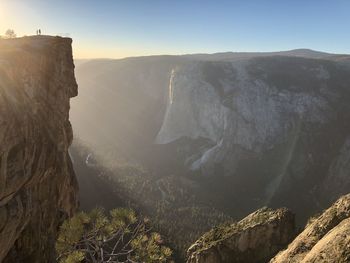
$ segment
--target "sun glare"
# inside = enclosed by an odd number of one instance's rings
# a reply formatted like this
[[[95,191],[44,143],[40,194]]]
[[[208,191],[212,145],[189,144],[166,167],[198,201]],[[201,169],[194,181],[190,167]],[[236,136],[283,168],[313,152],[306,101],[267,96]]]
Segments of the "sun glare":
[[[11,22],[7,11],[8,10],[3,2],[0,1],[0,35],[4,34],[4,33],[9,27]]]

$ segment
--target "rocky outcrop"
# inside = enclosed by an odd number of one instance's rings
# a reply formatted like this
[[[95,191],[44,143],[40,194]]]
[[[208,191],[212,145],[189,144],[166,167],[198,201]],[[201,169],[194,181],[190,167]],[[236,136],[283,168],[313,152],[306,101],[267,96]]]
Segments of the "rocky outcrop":
[[[188,253],[189,254],[188,263],[255,262],[266,262],[280,249],[287,245],[289,241],[293,238],[294,230],[294,215],[286,209],[271,210],[265,208],[255,212],[237,223],[225,226],[221,226],[212,230],[204,235],[193,245],[189,248]],[[311,218],[303,231],[289,244],[287,249],[281,251],[273,258],[268,262],[273,263],[327,263],[334,262],[341,263],[350,262],[350,194],[342,197],[326,210],[318,217]]]
[[[58,37],[38,36],[4,40],[0,41],[0,188],[0,262],[54,262],[54,244],[59,224],[65,218],[73,213],[77,207],[76,193],[77,185],[70,158],[68,154],[68,148],[72,141],[72,130],[69,120],[70,98],[77,95],[77,86],[74,75],[74,66],[72,56],[71,39]]]
[[[304,231],[296,237],[294,241],[289,245],[287,249],[281,252],[274,258],[269,263],[323,263],[335,262],[339,263],[346,262],[350,262],[350,194],[347,195],[342,197],[329,208],[307,225]]]
[[[222,226],[215,228],[202,236],[197,242],[188,249],[188,259],[187,263],[231,263],[265,262],[269,259],[292,240],[294,236],[294,227],[295,229],[294,215],[288,209],[280,209],[274,210],[266,208],[262,208],[237,223]]]

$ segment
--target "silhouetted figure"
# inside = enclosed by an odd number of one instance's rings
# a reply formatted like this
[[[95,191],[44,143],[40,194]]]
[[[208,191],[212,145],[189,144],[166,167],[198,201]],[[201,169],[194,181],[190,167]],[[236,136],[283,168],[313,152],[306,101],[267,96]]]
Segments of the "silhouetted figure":
[[[41,29],[39,29],[39,35],[41,35]]]

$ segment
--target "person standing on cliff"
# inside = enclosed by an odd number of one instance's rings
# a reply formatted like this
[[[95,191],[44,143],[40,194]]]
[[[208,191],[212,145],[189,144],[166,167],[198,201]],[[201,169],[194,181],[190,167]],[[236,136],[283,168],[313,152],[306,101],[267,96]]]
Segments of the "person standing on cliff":
[[[41,29],[39,29],[38,33],[39,31],[39,35],[41,35]]]

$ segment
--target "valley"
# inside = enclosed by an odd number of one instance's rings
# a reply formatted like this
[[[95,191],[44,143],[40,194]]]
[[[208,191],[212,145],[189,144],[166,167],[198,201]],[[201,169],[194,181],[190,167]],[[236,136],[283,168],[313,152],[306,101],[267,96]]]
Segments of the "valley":
[[[350,96],[350,57],[305,50],[296,50],[279,53],[228,53],[208,55],[160,56],[133,58],[118,60],[97,60],[85,61],[76,67],[76,74],[80,89],[78,98],[72,101],[71,119],[76,139],[72,149],[74,159],[85,160],[90,153],[99,168],[94,168],[95,177],[90,177],[94,186],[103,184],[89,196],[89,188],[81,184],[81,204],[102,204],[107,208],[125,204],[153,218],[157,229],[168,238],[181,259],[189,245],[204,232],[221,223],[240,219],[265,205],[275,208],[288,207],[297,214],[297,223],[301,228],[308,218],[328,206],[341,195],[350,191],[350,183],[345,175],[349,166],[348,135],[350,131],[350,109],[348,103]],[[74,166],[78,177],[90,184],[85,177],[86,169],[80,166]],[[86,152],[77,154],[84,147]]]

